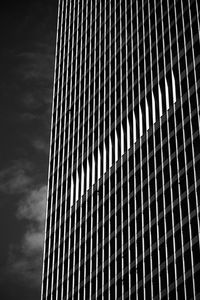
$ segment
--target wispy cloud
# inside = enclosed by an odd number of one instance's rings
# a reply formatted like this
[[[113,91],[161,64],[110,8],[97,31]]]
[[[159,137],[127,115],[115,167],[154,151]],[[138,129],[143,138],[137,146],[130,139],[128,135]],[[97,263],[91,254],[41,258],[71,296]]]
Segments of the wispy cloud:
[[[15,243],[10,244],[7,264],[5,266],[5,276],[16,278],[17,281],[28,284],[32,286],[39,286],[41,282],[42,260],[42,254],[44,234],[45,209],[46,203],[46,185],[36,184],[32,171],[34,171],[33,165],[25,161],[21,162],[15,162],[7,169],[0,172],[0,191],[5,194],[12,195],[12,198],[16,197],[16,207],[15,214],[16,220],[24,226],[23,232],[21,238],[17,244]]]
[[[19,203],[16,215],[19,220],[23,221],[27,224],[21,242],[17,245],[11,245],[10,247],[8,263],[7,268],[7,273],[11,275],[16,276],[17,280],[27,283],[27,284],[31,282],[31,285],[36,286],[40,285],[41,281],[42,261],[42,254],[44,234],[45,205],[46,203],[46,186],[43,186],[32,189]]]
[[[17,50],[15,54],[14,55],[15,59],[18,63],[18,67],[16,70],[17,73],[20,74],[20,81],[25,81],[25,82],[29,81],[33,82],[39,86],[45,86],[51,87],[46,83],[50,83],[53,77],[54,52],[54,48],[47,43],[36,43],[33,45],[34,49],[33,50],[29,49],[28,48],[26,52]]]
[[[51,75],[53,75],[52,65],[53,59],[53,54],[38,53],[34,53],[28,52],[19,58],[24,60],[22,61],[27,63],[23,64],[19,70],[17,71],[20,72],[23,77],[21,78],[24,80],[31,80],[36,79],[38,84],[44,84],[44,82],[45,81],[49,82],[50,76]],[[39,81],[38,82],[38,78],[42,79],[43,81],[43,82]]]
[[[44,218],[45,205],[46,193],[46,186],[40,186],[42,187],[32,189],[26,196],[24,199],[19,202],[18,210],[17,211],[17,217],[20,219],[24,219],[34,221],[36,222],[38,226],[40,226],[42,221],[43,224]]]
[[[38,151],[41,151],[46,153],[47,155],[49,151],[49,143],[45,142],[44,139],[34,139],[36,140],[32,140],[32,144],[34,148]]]
[[[29,172],[31,168],[31,164],[29,162],[25,161],[20,162],[14,161],[11,166],[7,168],[0,171],[0,191],[7,194],[25,193],[29,188],[32,182],[32,178],[30,177]]]

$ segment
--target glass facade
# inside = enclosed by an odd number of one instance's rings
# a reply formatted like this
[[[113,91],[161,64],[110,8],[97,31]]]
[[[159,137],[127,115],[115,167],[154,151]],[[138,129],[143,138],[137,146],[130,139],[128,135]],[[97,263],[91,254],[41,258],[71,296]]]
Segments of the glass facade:
[[[200,299],[200,108],[200,3],[196,0],[162,0],[156,1],[138,0],[59,0],[51,135],[46,221],[41,300],[78,299],[181,299]]]

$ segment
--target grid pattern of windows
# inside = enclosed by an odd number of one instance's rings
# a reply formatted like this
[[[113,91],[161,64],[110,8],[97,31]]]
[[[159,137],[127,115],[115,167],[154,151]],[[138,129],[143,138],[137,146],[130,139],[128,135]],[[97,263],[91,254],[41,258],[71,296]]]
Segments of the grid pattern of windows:
[[[95,0],[59,0],[55,65],[48,186],[42,286],[41,300],[77,299],[192,299],[200,297],[200,116],[199,111],[200,91],[200,5],[197,0],[150,0]]]

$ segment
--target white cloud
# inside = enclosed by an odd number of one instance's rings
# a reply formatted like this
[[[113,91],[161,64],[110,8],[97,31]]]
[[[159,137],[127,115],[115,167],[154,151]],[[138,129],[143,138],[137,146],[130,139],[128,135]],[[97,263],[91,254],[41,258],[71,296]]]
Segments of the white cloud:
[[[46,53],[40,49],[38,49],[38,52],[26,52],[18,54],[17,57],[24,62],[25,62],[25,64],[21,64],[19,69],[18,70],[21,76],[21,79],[25,81],[34,80],[36,79],[38,83],[42,83],[43,85],[46,81],[47,82],[52,79],[49,75],[51,74],[51,77],[53,77],[53,71],[52,67],[54,59],[54,55],[53,51],[50,53]]]
[[[24,282],[30,282],[35,286],[41,284],[42,260],[44,233],[45,208],[46,202],[46,186],[41,186],[41,187],[32,189],[26,196],[23,200],[19,202],[17,213],[17,218],[20,220],[24,220],[28,221],[28,224],[23,235],[23,237],[19,245],[15,245],[10,248],[9,267],[9,273],[15,275],[20,275],[17,280]]]
[[[41,230],[30,229],[26,231],[26,232],[23,239],[22,246],[23,252],[29,256],[31,255],[29,254],[34,254],[38,252],[38,251],[42,251],[43,247],[44,235],[44,231],[42,226],[41,229]]]
[[[23,121],[27,121],[25,122],[32,121],[37,121],[35,120],[39,119],[38,115],[35,114],[30,112],[28,112],[20,114],[20,119]]]
[[[14,198],[17,191],[19,200],[16,203],[17,207],[16,214],[17,221],[23,223],[24,227],[21,238],[17,244],[10,244],[7,266],[5,272],[5,277],[6,275],[12,276],[16,280],[24,284],[25,283],[30,285],[30,281],[32,286],[39,286],[41,282],[43,245],[44,237],[45,209],[46,203],[46,185],[35,185],[34,183],[33,166],[28,163],[21,164],[20,162],[15,162],[11,167],[4,171],[0,172],[0,191],[12,195]]]
[[[7,272],[8,276],[12,275],[15,279],[15,281],[17,281],[22,284],[26,284],[33,288],[41,285],[41,275],[42,257],[41,252],[35,253],[35,255],[27,255],[27,254],[23,252],[21,248],[15,245],[14,247],[13,244],[10,248],[9,253],[9,258],[7,266],[7,268],[5,271],[5,276]]]
[[[40,139],[36,139],[32,141],[32,144],[35,149],[39,151],[44,151],[47,155],[49,151],[49,146],[46,142],[45,144],[45,141]]]
[[[40,225],[41,221],[43,223],[45,216],[46,195],[46,186],[40,186],[42,187],[32,189],[29,192],[23,200],[19,202],[19,204],[17,212],[17,217],[20,219],[24,219],[32,221],[37,223],[37,225]]]
[[[29,172],[31,168],[31,164],[26,162],[22,162],[20,163],[15,161],[9,168],[5,169],[0,172],[0,191],[4,193],[10,194],[23,193],[27,190],[32,182],[32,178],[30,177]]]

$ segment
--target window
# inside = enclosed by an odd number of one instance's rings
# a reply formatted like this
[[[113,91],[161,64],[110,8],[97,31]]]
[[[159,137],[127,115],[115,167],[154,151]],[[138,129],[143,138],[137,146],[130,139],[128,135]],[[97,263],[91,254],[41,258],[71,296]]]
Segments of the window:
[[[159,148],[156,152],[156,161],[157,169],[161,164],[161,151]]]
[[[198,235],[198,226],[196,217],[195,217],[193,218],[192,218],[191,222],[191,226],[192,238],[193,238]]]
[[[191,270],[191,253],[190,249],[188,250],[184,253],[185,268],[186,273],[187,271],[190,270]]]
[[[152,173],[154,172],[154,156],[151,156],[150,160],[149,158],[149,172]]]
[[[160,143],[160,131],[158,128],[155,134],[156,145],[157,147]]]
[[[187,116],[189,115],[189,105],[188,101],[185,101],[183,105],[183,109],[184,119],[188,117]],[[185,84],[187,84],[186,82]],[[187,86],[186,87],[187,89]]]
[[[192,251],[193,251],[194,265],[197,265],[199,263],[200,259],[200,251],[198,243],[197,242],[194,246],[193,244]]]
[[[164,139],[167,135],[167,123],[165,123],[167,122],[163,123],[162,128],[162,138]]]
[[[184,126],[185,134],[185,138],[186,140],[190,138],[191,138],[191,132],[190,123],[189,122]]]
[[[187,171],[188,181],[189,186],[192,186],[194,183],[194,174],[193,167],[192,167]]]
[[[167,239],[167,243],[168,257],[170,257],[173,253],[173,237],[172,236]]]
[[[159,238],[161,238],[164,234],[164,219],[163,218],[159,220],[159,225],[158,223],[159,229]]]
[[[166,269],[162,270],[160,275],[161,279],[161,289],[164,290],[166,288],[167,284],[166,270],[164,270]]]
[[[187,199],[185,199],[187,198],[183,199],[181,203],[182,212],[182,216],[184,219],[187,215],[188,217],[188,212]]]
[[[182,256],[179,256],[176,261],[176,265],[177,275],[178,279],[180,276],[183,276],[183,267]],[[184,296],[184,291],[183,294]],[[180,299],[182,299],[181,297]]]
[[[178,156],[179,166],[180,171],[185,165],[184,152],[183,151],[180,153],[179,154]]]

